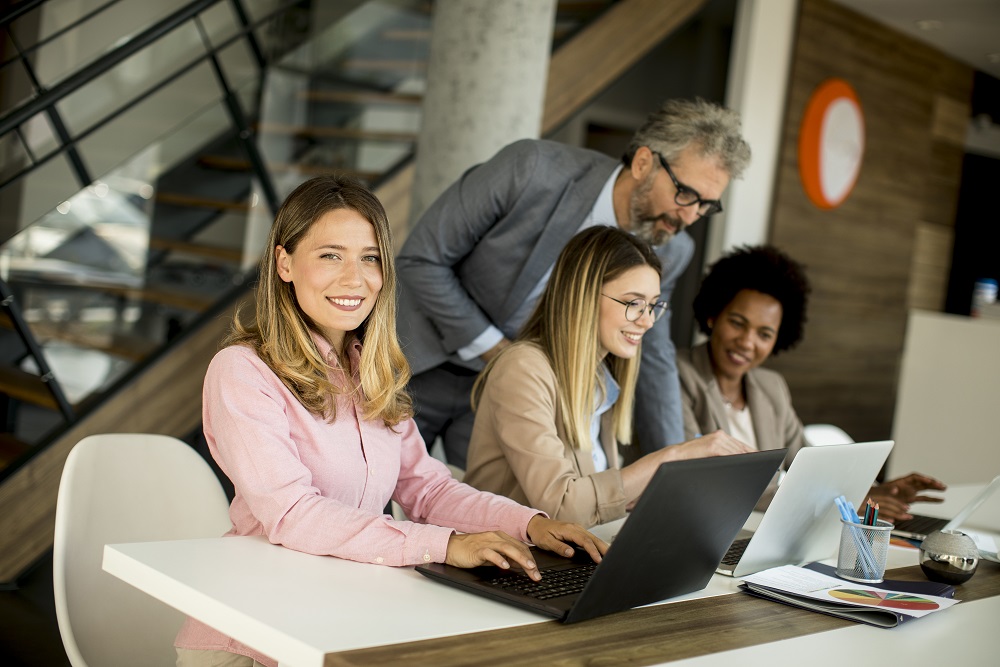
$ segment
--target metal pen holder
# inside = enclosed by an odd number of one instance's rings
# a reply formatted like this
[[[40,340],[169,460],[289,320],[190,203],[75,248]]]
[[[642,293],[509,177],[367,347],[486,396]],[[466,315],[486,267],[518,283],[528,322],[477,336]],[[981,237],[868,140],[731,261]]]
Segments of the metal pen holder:
[[[890,523],[879,520],[876,525],[870,526],[851,522],[841,519],[842,531],[836,571],[837,576],[848,580],[865,583],[881,583],[884,578],[890,539],[890,533],[894,526]]]

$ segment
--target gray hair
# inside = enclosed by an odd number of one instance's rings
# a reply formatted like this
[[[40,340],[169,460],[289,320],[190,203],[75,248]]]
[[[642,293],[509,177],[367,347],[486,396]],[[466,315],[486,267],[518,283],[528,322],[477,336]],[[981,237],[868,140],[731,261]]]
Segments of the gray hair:
[[[661,155],[669,162],[676,160],[682,151],[691,146],[697,147],[700,155],[717,158],[722,168],[734,179],[740,178],[750,161],[751,154],[750,147],[741,135],[741,120],[738,112],[698,98],[694,100],[669,100],[658,110],[651,114],[633,136],[623,159],[624,165],[629,166],[637,150],[644,145]]]

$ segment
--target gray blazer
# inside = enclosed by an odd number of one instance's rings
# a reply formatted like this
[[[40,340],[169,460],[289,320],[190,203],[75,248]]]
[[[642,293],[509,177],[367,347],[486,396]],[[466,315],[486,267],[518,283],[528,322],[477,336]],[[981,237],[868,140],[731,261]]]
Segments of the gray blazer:
[[[426,371],[448,361],[477,370],[483,366],[479,360],[461,362],[456,353],[494,323],[510,339],[516,338],[518,331],[505,331],[501,325],[517,309],[554,263],[565,244],[578,230],[618,162],[602,153],[542,140],[521,140],[502,149],[491,159],[468,170],[434,202],[411,231],[398,256],[400,287],[398,331],[413,373]],[[674,347],[670,337],[669,317],[663,317],[644,337],[635,419],[635,436],[647,452],[683,441],[683,425]],[[694,248],[692,238],[682,231],[667,245],[655,249],[664,266],[660,298],[668,301],[678,278],[690,262]]]

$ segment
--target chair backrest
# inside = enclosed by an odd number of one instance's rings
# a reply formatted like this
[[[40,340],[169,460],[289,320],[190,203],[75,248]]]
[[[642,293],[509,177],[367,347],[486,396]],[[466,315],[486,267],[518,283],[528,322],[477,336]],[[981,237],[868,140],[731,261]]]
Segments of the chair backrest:
[[[855,442],[846,432],[836,426],[828,424],[812,424],[804,426],[804,438],[807,446],[820,446],[829,445],[852,444]]]
[[[185,617],[179,612],[102,571],[104,544],[221,536],[231,527],[226,495],[207,462],[187,444],[170,436],[144,434],[103,434],[84,438],[71,451],[64,467],[57,498],[53,555],[53,584],[58,625],[66,652],[73,666],[175,665],[177,659],[172,642]]]

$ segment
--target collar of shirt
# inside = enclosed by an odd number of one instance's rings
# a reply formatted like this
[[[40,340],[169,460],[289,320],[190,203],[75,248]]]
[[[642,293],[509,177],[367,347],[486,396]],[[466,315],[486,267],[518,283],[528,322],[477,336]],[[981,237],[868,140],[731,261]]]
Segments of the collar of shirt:
[[[334,351],[331,344],[320,334],[314,330],[310,330],[310,334],[320,354],[327,362],[332,369],[341,370],[338,356]],[[351,366],[354,370],[353,375],[358,377],[359,373],[359,364],[362,347],[361,343],[356,337],[352,337],[351,343],[349,344],[348,357],[351,362]]]
[[[604,185],[594,204],[593,208],[590,215],[589,226],[603,225],[612,226],[618,226],[618,222],[615,214],[614,207],[613,196],[614,184],[624,165],[619,164],[612,173]]]

